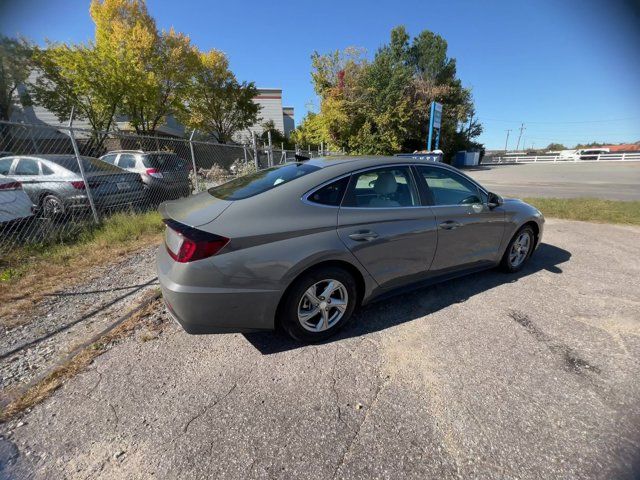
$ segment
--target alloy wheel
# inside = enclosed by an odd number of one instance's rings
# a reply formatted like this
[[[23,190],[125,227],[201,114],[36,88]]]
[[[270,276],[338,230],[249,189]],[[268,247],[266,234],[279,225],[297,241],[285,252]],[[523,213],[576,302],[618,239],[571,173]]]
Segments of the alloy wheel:
[[[509,263],[511,267],[516,268],[520,266],[524,262],[528,255],[530,250],[532,241],[531,234],[527,231],[521,232],[513,243],[509,253]]]
[[[304,292],[298,304],[298,320],[304,329],[313,332],[321,332],[329,329],[336,325],[346,312],[349,300],[346,287],[340,282],[334,279],[326,279],[315,283]]]

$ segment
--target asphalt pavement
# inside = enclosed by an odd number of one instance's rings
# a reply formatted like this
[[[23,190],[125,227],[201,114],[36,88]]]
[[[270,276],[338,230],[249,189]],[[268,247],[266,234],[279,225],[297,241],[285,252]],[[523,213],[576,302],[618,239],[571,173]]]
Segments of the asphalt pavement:
[[[554,197],[559,198],[590,197],[613,200],[640,200],[640,162],[564,162],[562,163],[548,163],[497,165],[483,165],[465,169],[466,173],[494,192],[505,196],[516,197]]]
[[[322,345],[301,346],[278,334],[189,336],[172,323],[155,340],[136,334],[98,358],[87,372],[82,373],[29,413],[0,426],[0,478],[94,478],[125,479],[222,478],[370,479],[375,478],[518,478],[523,479],[638,478],[640,467],[640,228],[549,220],[542,245],[526,268],[516,276],[490,271],[410,293],[363,308],[348,328],[335,339]]]

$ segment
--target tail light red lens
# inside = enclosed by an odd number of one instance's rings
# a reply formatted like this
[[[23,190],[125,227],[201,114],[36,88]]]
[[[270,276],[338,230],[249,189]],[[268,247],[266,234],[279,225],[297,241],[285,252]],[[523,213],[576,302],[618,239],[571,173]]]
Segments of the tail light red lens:
[[[228,238],[206,232],[193,228],[172,220],[164,220],[167,227],[165,238],[165,245],[169,254],[176,262],[185,263],[194,261],[214,256],[229,242]]]
[[[22,189],[22,186],[20,182],[14,181],[15,182],[3,183],[5,184],[0,184],[0,190],[4,191],[13,190],[18,190]]]
[[[157,169],[153,168],[150,168],[146,169],[147,176],[148,175],[155,178],[163,178],[163,174]]]
[[[82,181],[72,181],[71,184],[75,189],[81,190],[85,190],[85,183]]]

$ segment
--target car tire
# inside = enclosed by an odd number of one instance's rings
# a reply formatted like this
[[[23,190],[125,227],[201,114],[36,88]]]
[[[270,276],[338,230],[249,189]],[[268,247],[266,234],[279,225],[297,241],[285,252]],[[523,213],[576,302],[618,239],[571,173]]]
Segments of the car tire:
[[[512,238],[507,247],[500,263],[500,269],[507,273],[513,273],[522,269],[531,255],[535,247],[535,235],[533,230],[530,226],[526,225],[520,228]]]
[[[352,275],[344,269],[337,267],[322,267],[309,271],[294,281],[286,293],[279,311],[281,327],[294,339],[306,343],[313,343],[325,340],[334,334],[348,322],[358,302],[356,283]],[[322,293],[329,292],[328,298]]]
[[[49,219],[53,219],[61,217],[65,213],[65,209],[62,200],[55,195],[51,194],[46,194],[42,199],[40,203],[41,211],[43,217]]]

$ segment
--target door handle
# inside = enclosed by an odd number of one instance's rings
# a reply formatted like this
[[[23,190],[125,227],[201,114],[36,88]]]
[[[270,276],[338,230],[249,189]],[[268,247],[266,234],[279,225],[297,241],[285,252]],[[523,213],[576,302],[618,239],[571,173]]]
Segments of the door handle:
[[[375,239],[379,236],[376,232],[370,231],[360,231],[350,234],[349,236],[352,240],[359,241],[370,241]]]
[[[448,230],[453,230],[459,227],[460,227],[464,226],[460,223],[455,221],[449,220],[443,222],[439,224],[439,228],[441,229]]]

